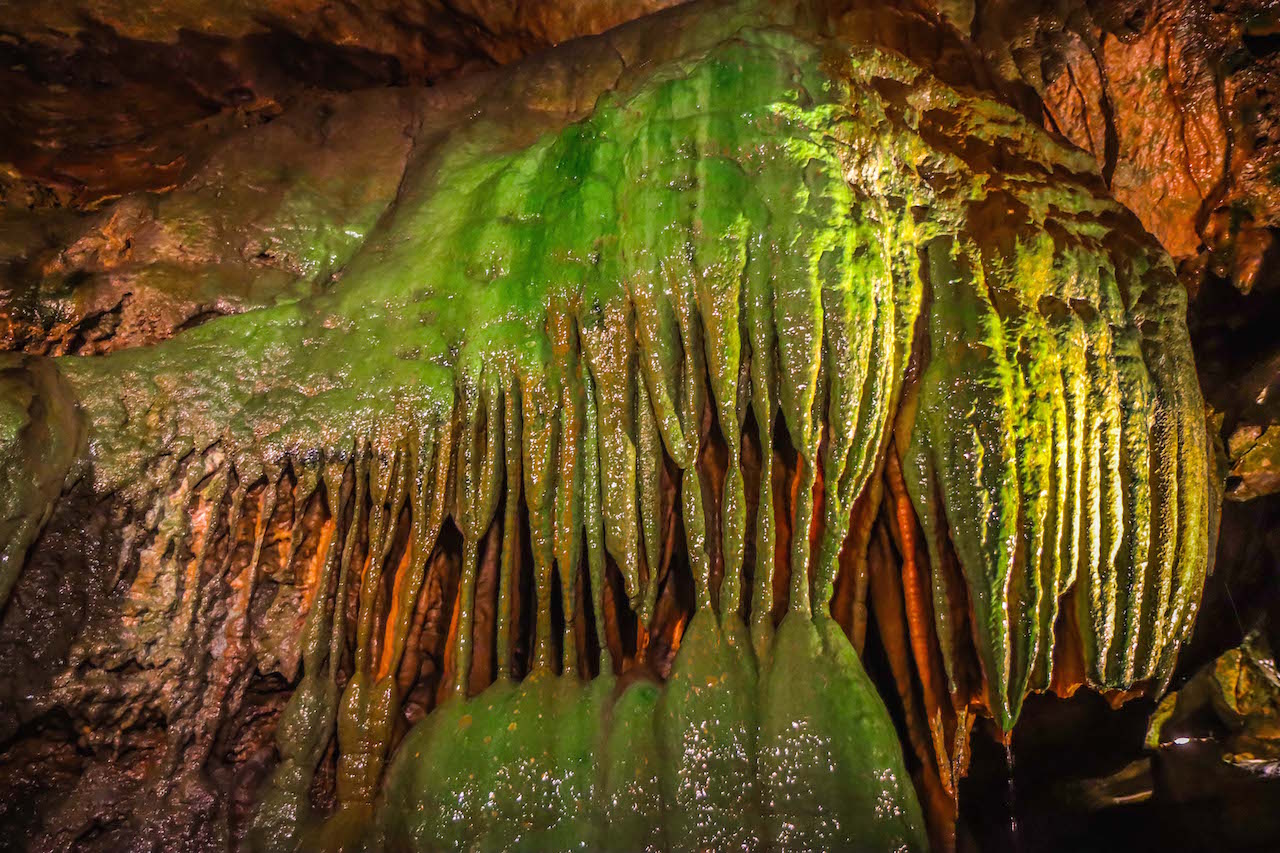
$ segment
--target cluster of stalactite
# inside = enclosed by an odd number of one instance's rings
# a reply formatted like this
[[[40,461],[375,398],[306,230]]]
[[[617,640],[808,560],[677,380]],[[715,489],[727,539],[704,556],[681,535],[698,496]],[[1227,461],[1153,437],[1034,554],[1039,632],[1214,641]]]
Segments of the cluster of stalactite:
[[[263,848],[309,846],[367,834],[375,818],[389,846],[588,844],[611,813],[658,812],[628,835],[658,849],[730,844],[917,846],[920,836],[892,725],[853,652],[881,648],[935,842],[944,843],[975,714],[989,713],[1008,731],[1028,690],[1113,689],[1166,678],[1203,584],[1209,524],[1205,430],[1176,281],[1160,251],[1102,191],[1091,164],[995,101],[948,85],[891,49],[867,47],[857,14],[829,41],[780,29],[733,8],[720,27],[672,39],[671,56],[601,97],[591,115],[562,129],[490,114],[422,146],[391,212],[329,293],[206,324],[154,349],[57,363],[81,408],[96,484],[156,505],[153,551],[181,562],[191,608],[212,574],[248,600],[272,537],[306,593],[300,680],[278,727],[279,765],[263,793],[253,836]],[[579,730],[570,758],[520,734],[506,716],[534,706],[556,714],[555,730]],[[556,825],[529,831],[517,767],[525,757],[556,788],[539,807]],[[319,767],[333,759],[337,810],[318,835],[304,837]],[[666,683],[662,697],[623,703],[636,681]],[[611,686],[606,696],[546,687],[552,681]],[[576,761],[616,773],[585,783]],[[661,757],[651,772],[627,764],[648,750]]]

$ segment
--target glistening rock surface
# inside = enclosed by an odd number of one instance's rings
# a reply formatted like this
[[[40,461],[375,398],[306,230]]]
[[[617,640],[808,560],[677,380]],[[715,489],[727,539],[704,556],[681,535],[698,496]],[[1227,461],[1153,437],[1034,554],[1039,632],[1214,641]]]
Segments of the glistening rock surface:
[[[751,837],[830,844],[877,837],[920,844],[909,767],[939,845],[945,842],[974,715],[1012,726],[1027,688],[1126,690],[1165,679],[1194,619],[1211,526],[1204,424],[1172,265],[1133,217],[1109,199],[1093,164],[1005,104],[961,40],[910,9],[855,10],[818,36],[814,23],[697,6],[454,88],[330,98],[231,143],[176,193],[125,199],[91,225],[52,223],[46,263],[25,265],[32,311],[13,339],[29,350],[80,354],[54,362],[83,419],[59,427],[85,451],[68,480],[5,613],[13,694],[11,774],[47,763],[25,830],[41,845],[221,847],[246,837],[263,846],[360,838],[436,839],[453,823],[444,800],[463,793],[464,840],[502,846],[524,838],[523,795],[560,822],[544,831],[592,837],[612,804],[664,847]],[[910,748],[906,763],[855,651],[872,642],[889,661],[889,697]],[[86,308],[64,294],[116,294],[124,287],[175,303],[174,311]],[[504,733],[525,706],[565,717],[553,742]],[[513,770],[546,750],[548,791]],[[375,816],[385,761],[398,744],[397,769]],[[488,737],[509,761],[474,770]],[[95,335],[106,312],[131,333]],[[697,819],[708,783],[720,807]],[[492,836],[477,816],[498,808]]]

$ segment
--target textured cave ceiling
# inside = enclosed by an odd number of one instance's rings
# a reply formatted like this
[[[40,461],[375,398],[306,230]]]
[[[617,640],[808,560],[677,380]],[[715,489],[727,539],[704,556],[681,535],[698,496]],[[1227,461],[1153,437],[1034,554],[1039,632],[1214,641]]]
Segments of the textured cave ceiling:
[[[171,188],[213,140],[236,129],[270,120],[305,92],[345,92],[368,87],[439,84],[463,72],[492,67],[579,36],[597,33],[670,4],[669,0],[610,0],[565,4],[442,2],[400,3],[196,2],[148,5],[129,3],[5,3],[0,43],[7,96],[0,124],[4,140],[5,194],[21,203],[26,196],[39,203],[48,192],[62,204],[86,205],[134,189]]]
[[[301,221],[344,220],[364,234],[396,194],[422,114],[464,115],[493,97],[494,69],[679,4],[668,0],[354,0],[0,1],[0,348],[35,355],[94,355],[154,344],[215,319],[304,295],[340,274],[354,239],[334,229],[317,257],[262,226],[289,198]],[[1280,231],[1280,4],[1271,0],[897,0],[885,3],[943,23],[987,61],[994,87],[1026,117],[1091,155],[1106,186],[1170,255],[1189,298],[1188,323],[1226,502],[1198,623],[1173,675],[1179,706],[1160,706],[1166,729],[1144,748],[1153,701],[1110,702],[1085,690],[1068,699],[1030,697],[1008,754],[986,721],[975,730],[968,778],[958,786],[960,848],[1092,850],[1101,837],[1117,850],[1174,844],[1196,850],[1271,850],[1280,845],[1279,788],[1275,696],[1266,648],[1280,648]],[[254,789],[269,772],[274,731],[293,687],[279,672],[301,655],[296,641],[251,650],[261,672],[226,675],[227,721],[212,737],[209,787],[185,791],[192,824],[148,841],[137,814],[167,740],[155,697],[173,698],[130,661],[88,694],[61,683],[44,702],[0,701],[0,849],[174,849],[173,844],[217,845],[245,837]],[[57,567],[77,541],[56,526],[2,617],[3,676],[15,684],[52,679],[65,660],[71,636],[96,603]],[[64,501],[54,522],[93,527],[104,539],[121,520],[77,492]],[[292,521],[266,513],[256,548],[288,564]],[[111,707],[114,744],[95,736],[62,701]],[[284,626],[292,598],[263,602],[244,618]],[[108,556],[90,555],[97,584],[119,582]],[[590,107],[556,98],[547,108],[574,117]],[[137,633],[137,645],[168,646],[145,630]],[[680,642],[668,632],[654,635],[655,648]],[[422,630],[448,635],[447,616]],[[565,68],[560,78],[581,82],[582,68]],[[895,674],[888,658],[878,664],[887,684]],[[308,186],[340,187],[323,199]],[[317,791],[335,784],[320,771]],[[200,821],[230,825],[221,835]]]

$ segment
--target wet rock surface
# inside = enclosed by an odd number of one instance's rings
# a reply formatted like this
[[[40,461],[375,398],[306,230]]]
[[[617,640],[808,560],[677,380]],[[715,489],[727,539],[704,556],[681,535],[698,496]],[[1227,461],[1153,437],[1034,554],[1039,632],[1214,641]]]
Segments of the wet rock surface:
[[[499,5],[206,7],[52,3],[9,10],[0,48],[9,95],[1,101],[0,339],[8,351],[44,355],[94,355],[153,345],[216,318],[305,299],[334,286],[355,249],[397,200],[412,137],[432,115],[466,111],[492,97],[488,68],[653,11],[660,4],[630,3]],[[277,727],[304,673],[305,616],[319,560],[292,532],[321,507],[297,470],[248,490],[238,518],[196,487],[223,462],[215,448],[170,487],[165,499],[188,507],[207,554],[166,553],[174,537],[162,518],[124,494],[98,495],[85,479],[66,483],[0,623],[0,849],[219,850],[246,844],[260,792],[280,763]],[[1277,448],[1280,297],[1280,148],[1277,13],[1266,3],[977,3],[938,4],[988,60],[1021,107],[1094,157],[1105,183],[1172,255],[1191,300],[1189,322],[1202,386],[1222,443],[1227,503],[1198,627],[1172,681],[1178,688],[1256,629],[1280,640]],[[1083,690],[1070,699],[1031,698],[1013,738],[1013,788],[1005,754],[989,731],[974,731],[972,772],[959,787],[959,843],[983,849],[1092,849],[1101,833],[1117,846],[1147,849],[1160,839],[1192,849],[1271,849],[1280,835],[1274,821],[1275,784],[1220,761],[1227,733],[1209,729],[1202,742],[1143,749],[1149,701],[1117,709]],[[426,575],[405,725],[434,705],[450,670],[450,612],[462,571],[443,557]],[[329,746],[306,793],[318,813],[336,805],[337,750]],[[895,694],[893,665],[877,645],[865,663],[884,695]],[[592,106],[555,95],[546,110],[572,118]],[[679,638],[656,631],[654,658],[669,665]],[[906,741],[911,711],[889,704]],[[354,625],[361,607],[354,591],[342,604]],[[427,96],[410,85],[456,81]],[[251,144],[226,144],[247,127]],[[615,73],[599,56],[597,73]]]

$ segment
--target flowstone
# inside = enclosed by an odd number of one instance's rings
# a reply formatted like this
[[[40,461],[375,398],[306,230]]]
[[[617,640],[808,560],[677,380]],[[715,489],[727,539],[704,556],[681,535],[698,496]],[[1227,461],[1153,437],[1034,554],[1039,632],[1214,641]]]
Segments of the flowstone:
[[[250,598],[284,481],[294,506],[283,551],[301,586],[300,675],[276,731],[278,763],[261,791],[248,838],[260,849],[708,849],[925,849],[925,825],[912,776],[932,813],[954,791],[972,715],[986,712],[1009,731],[1028,691],[1088,686],[1116,692],[1164,682],[1192,625],[1206,568],[1210,520],[1205,423],[1184,320],[1185,298],[1164,252],[1105,191],[1093,163],[984,90],[977,62],[943,40],[930,57],[898,42],[874,9],[828,21],[758,3],[694,4],[505,71],[484,101],[421,113],[394,199],[352,242],[326,222],[344,257],[327,278],[259,307],[182,331],[163,343],[89,358],[35,359],[34,376],[69,395],[57,446],[85,449],[46,460],[151,519],[150,553],[183,578],[183,611],[197,624],[203,585],[241,566],[234,595]],[[859,659],[868,610],[898,595],[899,618],[875,611],[895,665],[914,757],[908,771],[894,722]],[[417,725],[405,717],[432,617],[447,624],[438,688]],[[20,498],[0,580],[7,591],[56,494]],[[333,814],[314,814],[315,772],[336,751]],[[429,597],[426,589],[456,532],[456,591]],[[36,463],[23,427],[5,432],[10,473]],[[173,729],[181,757],[205,736],[195,723]],[[896,575],[887,598],[867,599],[877,571]],[[199,684],[176,706],[216,712]],[[918,728],[910,678],[923,683]]]

